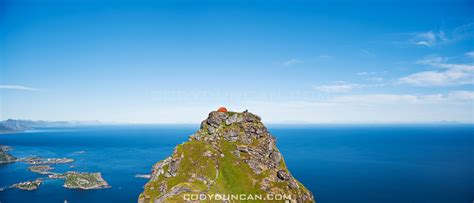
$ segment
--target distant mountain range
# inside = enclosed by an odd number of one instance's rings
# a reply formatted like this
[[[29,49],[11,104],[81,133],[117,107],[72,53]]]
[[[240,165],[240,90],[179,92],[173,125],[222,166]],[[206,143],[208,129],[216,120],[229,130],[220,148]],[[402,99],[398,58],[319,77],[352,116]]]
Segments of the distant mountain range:
[[[41,128],[62,127],[69,127],[89,125],[97,125],[102,123],[98,121],[43,121],[21,120],[11,119],[7,119],[9,120],[1,121],[0,124],[0,133],[7,133],[23,131],[37,129]]]

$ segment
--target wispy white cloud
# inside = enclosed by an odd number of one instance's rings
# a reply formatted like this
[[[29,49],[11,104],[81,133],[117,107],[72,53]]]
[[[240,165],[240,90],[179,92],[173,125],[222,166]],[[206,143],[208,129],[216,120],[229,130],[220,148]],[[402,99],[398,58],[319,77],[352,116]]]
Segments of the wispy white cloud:
[[[448,31],[442,29],[435,31],[432,30],[423,32],[411,33],[411,37],[409,40],[410,43],[419,46],[433,47],[439,45],[460,41],[464,39],[469,38],[474,36],[474,23],[469,23],[460,26]]]
[[[425,46],[431,47],[432,46],[434,42],[423,41],[420,41],[416,42],[416,45]]]
[[[39,89],[24,86],[18,85],[0,85],[0,89],[18,90],[34,91],[36,91]]]
[[[447,60],[447,58],[445,58],[438,56],[428,56],[426,57],[425,57],[416,61],[417,64],[429,65],[433,65],[433,66],[438,64],[445,63]]]
[[[364,85],[352,83],[347,83],[342,81],[338,81],[333,84],[326,85],[322,85],[314,86],[314,89],[321,92],[332,93],[342,93],[349,92],[356,88],[362,87]]]
[[[359,76],[360,76],[367,80],[379,83],[383,81],[385,79],[379,75],[385,74],[385,72],[381,73],[375,72],[359,72],[355,74]]]
[[[328,55],[319,55],[318,58],[323,59],[329,59],[333,57],[329,55]]]
[[[453,91],[446,94],[424,94],[420,95],[412,94],[371,94],[353,95],[341,96],[335,97],[329,100],[330,103],[353,103],[366,105],[369,104],[388,104],[407,103],[416,104],[443,103],[452,103],[470,101],[474,101],[474,91],[469,91],[460,90],[458,91]]]
[[[294,65],[303,63],[303,61],[295,58],[291,58],[293,59],[290,59],[286,61],[282,62],[282,65],[287,66],[292,66]]]
[[[362,55],[369,57],[375,57],[376,55],[372,52],[368,50],[364,49],[361,50]]]
[[[450,100],[456,100],[463,101],[467,100],[468,102],[469,100],[474,101],[474,91],[471,91],[460,90],[456,91],[453,91],[449,93],[448,98],[452,99]]]
[[[465,24],[454,29],[454,30],[451,35],[452,35],[450,39],[447,40],[455,41],[464,40],[462,39],[470,38],[474,36],[474,22],[470,22],[472,23]]]
[[[385,79],[384,78],[376,76],[374,77],[370,77],[367,79],[375,82],[381,82]]]
[[[457,121],[473,123],[472,111],[466,110],[472,107],[474,100],[474,92],[461,90],[444,93],[434,94],[365,94],[337,95],[332,97],[309,101],[294,100],[290,101],[247,101],[241,102],[242,106],[261,115],[267,122],[300,122],[329,123],[386,122],[390,123],[395,122],[427,122],[450,121]]]
[[[375,72],[357,72],[359,73],[355,73],[360,76],[374,75],[378,74]]]
[[[400,83],[408,84],[418,86],[444,86],[457,85],[470,84],[474,84],[473,77],[474,77],[473,73],[456,70],[447,70],[445,71],[426,71],[413,74],[399,79]]]
[[[474,58],[474,51],[470,51],[470,52],[465,53],[465,55],[471,58]]]
[[[474,70],[474,65],[472,64],[466,64],[452,63],[448,63],[448,58],[437,56],[429,56],[415,62],[418,64],[424,65],[428,65],[439,68],[452,69],[457,69],[467,71],[472,70],[470,71]]]
[[[447,60],[449,59],[437,56],[435,57],[431,56],[417,61],[416,64],[426,65],[437,68],[440,68],[441,70],[424,71],[416,73],[403,77],[399,79],[399,83],[412,85],[417,86],[450,86],[457,85],[474,84],[474,65],[470,64],[448,63]]]
[[[437,36],[433,31],[427,31],[429,32],[416,33],[413,39],[412,39],[414,44],[415,43],[416,45],[432,47],[436,42],[438,37]]]
[[[391,103],[406,102],[412,103],[417,100],[417,96],[413,95],[393,94],[365,94],[363,95],[354,95],[342,96],[336,97],[330,100],[331,102],[336,103],[347,103],[368,104],[374,104],[372,103],[385,104]]]

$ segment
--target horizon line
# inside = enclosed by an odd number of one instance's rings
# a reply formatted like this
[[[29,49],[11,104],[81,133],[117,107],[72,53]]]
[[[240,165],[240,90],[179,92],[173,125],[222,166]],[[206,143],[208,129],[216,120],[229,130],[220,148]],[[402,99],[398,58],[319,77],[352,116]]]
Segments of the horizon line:
[[[421,124],[445,124],[443,125],[452,124],[461,124],[474,125],[474,122],[454,121],[443,120],[439,121],[344,121],[322,122],[295,121],[281,122],[266,122],[262,120],[266,125],[372,125],[395,124],[414,124],[412,125]],[[26,121],[41,122],[66,122],[75,123],[79,125],[95,125],[97,126],[102,125],[200,125],[201,122],[132,122],[112,121],[90,120],[45,120],[23,119],[17,119],[9,118],[4,120],[0,120],[0,122],[4,122],[8,120]]]

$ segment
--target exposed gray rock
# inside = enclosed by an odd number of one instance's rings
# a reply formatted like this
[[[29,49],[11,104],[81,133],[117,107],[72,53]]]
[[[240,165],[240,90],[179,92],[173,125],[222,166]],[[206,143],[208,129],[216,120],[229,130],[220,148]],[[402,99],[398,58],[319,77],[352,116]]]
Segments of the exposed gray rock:
[[[159,191],[161,192],[165,192],[167,188],[167,186],[166,182],[162,182],[159,187]]]
[[[240,151],[236,150],[235,150],[233,151],[232,152],[232,153],[235,157],[240,158]]]
[[[152,171],[152,175],[151,179],[154,180],[160,175],[165,173],[164,168],[164,166],[168,165],[171,160],[171,158],[169,157],[159,162],[154,165]]]
[[[274,152],[270,153],[269,157],[273,167],[271,168],[273,168],[277,167],[281,160],[281,156],[279,152],[277,151],[272,151]]]
[[[216,129],[212,126],[208,126],[208,128],[207,128],[210,134],[214,134]]]
[[[188,187],[182,186],[176,186],[172,188],[169,191],[163,195],[158,199],[157,199],[153,202],[156,203],[166,202],[166,198],[173,196],[175,196],[184,192],[191,192],[191,191]]]
[[[237,150],[244,153],[249,153],[248,147],[246,146],[237,146]]]
[[[287,172],[283,170],[279,170],[277,173],[277,177],[282,180],[290,180],[291,177],[288,172]]]
[[[259,162],[255,159],[248,159],[244,161],[244,162],[248,164],[250,168],[255,172],[253,173],[260,174],[262,172],[263,172],[264,169]]]
[[[230,141],[233,142],[237,141],[238,140],[239,132],[238,130],[234,129],[232,130],[231,130],[226,134],[225,138]]]
[[[173,158],[169,164],[168,174],[174,177],[175,176],[176,176],[177,171],[179,164],[179,163],[181,160],[181,158],[174,158],[174,160]]]
[[[244,112],[243,114],[242,112],[245,121],[248,122],[257,122],[261,121],[261,118],[260,117],[249,112]]]
[[[238,116],[238,114],[235,114],[231,116],[226,120],[226,125],[230,125],[236,122],[239,122],[243,120],[243,118]]]
[[[299,187],[297,183],[293,180],[290,181],[288,186],[290,187],[288,188],[295,189],[299,189]]]
[[[214,127],[218,127],[228,118],[228,114],[223,112],[211,112],[208,117],[207,122],[208,124]]]

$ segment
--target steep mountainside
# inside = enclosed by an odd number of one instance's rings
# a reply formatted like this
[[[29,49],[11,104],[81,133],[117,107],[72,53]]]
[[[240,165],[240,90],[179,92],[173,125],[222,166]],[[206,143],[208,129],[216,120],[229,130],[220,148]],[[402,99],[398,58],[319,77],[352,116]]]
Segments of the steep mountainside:
[[[293,177],[287,169],[283,158],[275,144],[276,140],[267,130],[259,117],[246,111],[242,113],[213,111],[209,114],[208,118],[201,123],[201,127],[195,134],[191,135],[188,141],[177,146],[171,156],[159,162],[153,166],[151,179],[145,186],[144,192],[139,196],[139,202],[177,202],[202,200],[215,202],[228,199],[232,202],[247,200],[258,202],[262,200],[278,200],[282,202],[285,198],[293,202],[315,202],[312,193]]]

